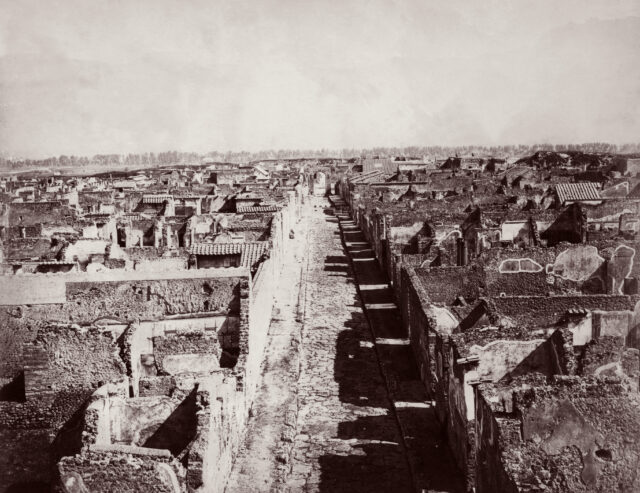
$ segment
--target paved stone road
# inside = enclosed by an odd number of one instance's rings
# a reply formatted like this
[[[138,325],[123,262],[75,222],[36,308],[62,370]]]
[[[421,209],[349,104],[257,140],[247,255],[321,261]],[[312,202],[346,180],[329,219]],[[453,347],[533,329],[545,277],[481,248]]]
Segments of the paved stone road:
[[[299,415],[290,473],[287,485],[288,491],[355,492],[396,492],[411,491],[412,483],[398,425],[392,411],[378,363],[370,331],[363,313],[350,266],[341,242],[337,218],[323,213],[328,204],[327,199],[314,199],[315,208],[310,220],[310,254],[306,285],[307,290],[302,345],[302,368],[298,389]]]
[[[460,481],[452,467],[433,414],[426,402],[409,347],[403,341],[397,312],[385,280],[373,261],[367,260],[373,255],[366,244],[349,244],[364,241],[360,232],[345,217],[342,224],[348,249],[343,246],[338,218],[326,212],[330,203],[324,198],[312,198],[308,221],[306,272],[302,284],[305,303],[296,308],[292,300],[298,291],[295,280],[299,267],[292,265],[285,270],[284,288],[278,301],[279,315],[271,325],[263,385],[258,395],[246,442],[234,466],[227,492],[260,491],[305,492],[389,492],[424,491],[457,492]],[[366,304],[367,321],[355,281]],[[301,332],[301,345],[294,345]],[[294,322],[294,312],[303,324]]]

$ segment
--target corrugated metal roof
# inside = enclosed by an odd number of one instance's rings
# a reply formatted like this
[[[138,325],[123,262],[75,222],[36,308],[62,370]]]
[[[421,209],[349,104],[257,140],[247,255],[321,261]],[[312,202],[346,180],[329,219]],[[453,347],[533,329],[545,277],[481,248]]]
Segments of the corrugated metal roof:
[[[593,201],[602,200],[596,183],[590,182],[583,182],[581,183],[565,183],[556,185],[556,192],[561,203],[564,203],[568,201]]]

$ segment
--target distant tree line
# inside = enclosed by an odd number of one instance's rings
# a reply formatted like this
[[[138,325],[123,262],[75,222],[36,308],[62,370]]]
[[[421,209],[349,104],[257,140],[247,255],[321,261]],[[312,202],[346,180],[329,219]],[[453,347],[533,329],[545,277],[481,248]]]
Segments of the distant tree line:
[[[256,152],[241,151],[237,152],[223,152],[213,151],[205,154],[171,151],[156,153],[100,154],[89,157],[84,156],[64,155],[39,160],[10,158],[0,155],[0,166],[7,168],[26,168],[43,167],[47,168],[80,167],[91,165],[136,167],[178,165],[191,165],[200,164],[205,158],[217,162],[247,163],[253,161],[272,159],[325,158],[381,157],[400,156],[414,157],[445,158],[449,156],[478,155],[504,156],[533,154],[537,151],[578,151],[586,153],[625,154],[640,153],[640,143],[634,143],[619,145],[601,142],[578,144],[551,144],[484,146],[420,146],[398,147],[377,147],[366,149],[348,148],[337,150],[324,149],[308,150],[291,149],[285,150],[268,150]]]

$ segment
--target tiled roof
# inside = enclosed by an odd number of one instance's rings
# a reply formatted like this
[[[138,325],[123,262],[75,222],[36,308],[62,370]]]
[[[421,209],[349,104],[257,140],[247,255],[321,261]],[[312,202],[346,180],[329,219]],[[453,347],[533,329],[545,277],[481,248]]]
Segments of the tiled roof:
[[[121,217],[122,219],[135,220],[141,220],[148,219],[148,217],[146,217],[140,214],[134,213],[123,213]]]
[[[373,183],[383,181],[386,177],[385,173],[380,170],[378,171],[374,171],[362,174],[362,175],[351,178],[350,182],[355,184],[360,183]]]
[[[381,171],[386,174],[395,174],[398,170],[398,162],[394,162],[387,158],[382,159],[365,159],[363,162],[363,172],[367,173],[375,171]]]
[[[262,257],[264,253],[268,250],[268,242],[252,242],[250,243],[244,243],[245,246],[242,253],[241,261],[241,265],[245,267],[253,268],[259,261]]]
[[[587,201],[602,200],[596,183],[588,182],[584,182],[582,183],[568,183],[558,184],[556,187],[557,194],[560,201],[562,203],[569,201]]]
[[[189,251],[191,254],[202,255],[230,255],[242,253],[244,243],[197,243],[192,245]]]
[[[151,195],[145,194],[142,199],[143,203],[148,204],[159,204],[172,199],[172,195],[164,194],[155,194]]]
[[[276,212],[280,209],[276,206],[272,205],[267,205],[265,206],[237,206],[236,209],[238,213],[261,213]]]
[[[255,242],[223,243],[201,243],[195,244],[189,249],[189,253],[197,255],[209,255],[213,256],[220,255],[241,255],[241,266],[251,268],[255,267],[264,254],[268,249],[269,242]]]

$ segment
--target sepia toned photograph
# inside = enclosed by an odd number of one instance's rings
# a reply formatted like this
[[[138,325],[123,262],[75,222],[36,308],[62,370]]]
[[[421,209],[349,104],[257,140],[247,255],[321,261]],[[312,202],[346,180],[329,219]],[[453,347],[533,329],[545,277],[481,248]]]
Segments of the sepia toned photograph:
[[[640,65],[640,0],[0,0],[0,493],[640,493]]]

